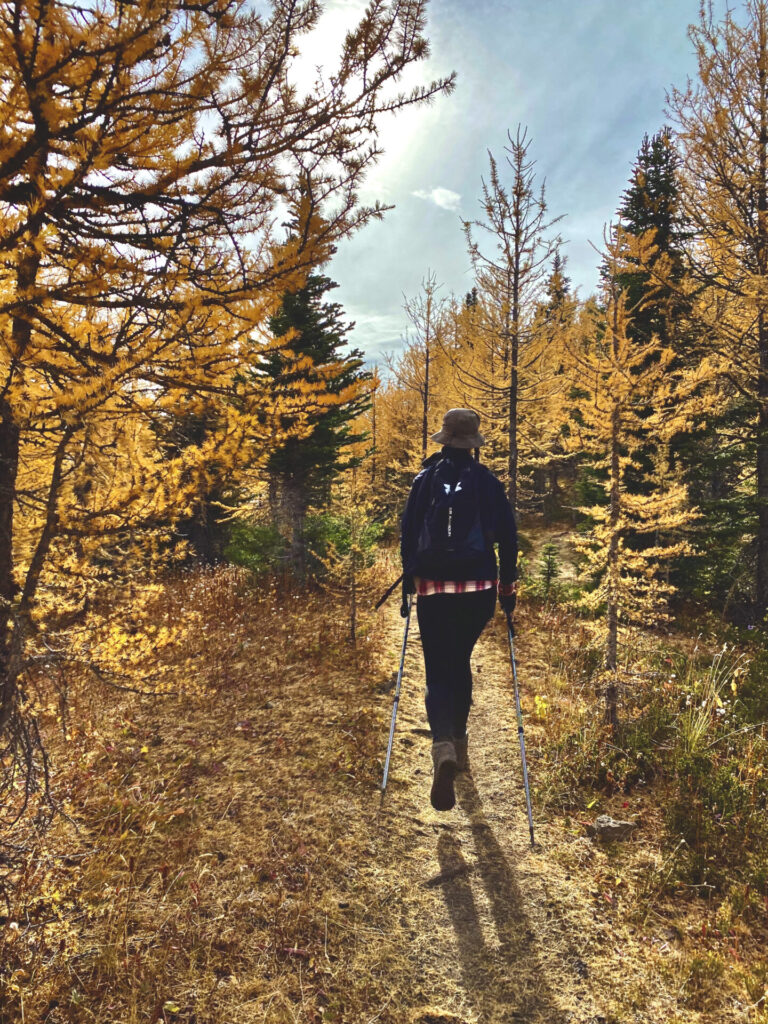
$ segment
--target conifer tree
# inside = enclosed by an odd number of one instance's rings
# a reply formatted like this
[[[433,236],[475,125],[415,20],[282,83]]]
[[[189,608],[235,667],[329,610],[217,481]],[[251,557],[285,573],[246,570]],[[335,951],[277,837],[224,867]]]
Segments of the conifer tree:
[[[380,578],[380,567],[377,563],[375,544],[381,533],[381,525],[377,522],[368,487],[361,487],[358,470],[353,469],[343,474],[329,510],[337,527],[338,539],[329,543],[324,554],[314,553],[321,567],[320,586],[343,598],[347,609],[348,638],[352,646],[356,646],[363,607],[370,609],[370,603],[363,601],[364,593],[372,589]]]
[[[378,450],[379,434],[377,428],[377,394],[382,385],[382,380],[377,366],[371,371],[370,386],[370,414],[364,431],[370,438],[370,448],[366,454],[370,461],[369,469],[371,486],[375,489],[377,482],[377,471],[379,466],[378,457]]]
[[[601,268],[604,277],[614,274],[616,280],[608,287],[617,288],[624,293],[630,317],[628,331],[639,344],[646,344],[655,336],[662,346],[673,345],[681,364],[690,361],[690,354],[686,353],[687,334],[683,329],[683,303],[679,286],[682,276],[682,247],[684,231],[678,180],[679,159],[670,130],[667,126],[651,137],[644,137],[618,212],[622,243],[620,262],[611,257]],[[638,468],[628,473],[626,483],[629,490],[641,494],[652,475],[652,468],[660,456],[653,431],[648,428],[643,448],[636,453]],[[662,286],[655,271],[657,263],[664,267],[666,281]],[[649,543],[648,537],[627,538],[635,546]]]
[[[509,381],[508,360],[505,356],[505,345],[499,335],[495,308],[475,286],[461,304],[453,303],[450,308],[447,327],[441,338],[443,352],[451,366],[450,385],[455,398],[450,400],[446,397],[446,405],[473,408],[480,416],[482,433],[486,440],[482,453],[482,461],[502,479],[506,478],[508,470],[509,433],[508,414]]]
[[[683,274],[683,245],[685,238],[685,226],[678,178],[680,161],[670,128],[664,127],[652,137],[644,136],[632,173],[629,186],[624,192],[618,214],[620,226],[625,234],[640,237],[646,235],[653,247],[646,250],[648,266],[642,266],[627,252],[624,265],[617,271],[617,285],[625,292],[628,309],[632,312],[631,330],[639,340],[647,342],[655,334],[663,345],[674,344],[679,353],[682,339],[677,327],[683,311],[682,297],[678,286]],[[654,266],[660,257],[664,259],[665,279],[662,284],[653,274]]]
[[[505,418],[507,425],[507,485],[509,500],[515,510],[518,504],[519,436],[521,391],[526,385],[526,373],[537,357],[532,344],[531,326],[546,278],[548,265],[560,245],[560,238],[551,234],[552,227],[560,218],[548,219],[544,185],[537,188],[528,132],[519,127],[514,137],[509,133],[505,154],[512,178],[509,187],[504,186],[496,159],[489,152],[489,180],[482,182],[482,219],[463,223],[479,287],[485,296],[487,313],[492,314],[491,360],[495,361],[497,347],[504,367]],[[498,388],[495,382],[489,385],[492,397]],[[478,232],[483,239],[482,245],[477,239]]]
[[[656,466],[643,496],[627,489],[627,472],[639,469],[638,454],[642,451],[649,422],[646,411],[653,398],[652,426],[662,440],[678,425],[682,406],[672,401],[673,386],[668,373],[675,354],[668,348],[662,349],[656,336],[644,344],[632,337],[626,295],[615,289],[609,295],[604,317],[593,325],[591,339],[577,341],[571,349],[573,378],[585,398],[574,408],[573,429],[569,439],[575,450],[589,454],[595,466],[604,469],[607,503],[583,509],[594,524],[591,532],[576,542],[585,560],[584,575],[593,585],[582,601],[591,609],[605,608],[604,631],[604,671],[607,718],[613,729],[618,725],[619,630],[623,624],[658,621],[666,616],[666,603],[674,588],[666,579],[665,565],[689,547],[686,539],[673,536],[690,522],[685,486],[669,477],[663,461]],[[641,550],[634,550],[626,543],[629,534],[652,536],[655,541]]]
[[[551,271],[547,279],[545,287],[545,311],[550,320],[562,320],[568,308],[568,301],[571,297],[571,280],[566,273],[567,259],[558,249],[552,259]]]
[[[394,527],[398,522],[413,479],[420,469],[423,461],[422,430],[422,400],[417,392],[401,385],[396,379],[387,376],[377,394],[377,480],[374,492],[377,506],[386,521]],[[414,357],[414,353],[406,348],[398,359],[401,368],[406,367]]]
[[[436,362],[441,324],[445,311],[445,300],[439,296],[440,287],[433,273],[428,272],[421,285],[421,290],[415,297],[405,297],[404,309],[413,334],[406,336],[406,358],[387,357],[388,370],[402,387],[418,394],[421,413],[420,433],[421,439],[421,458],[426,458],[430,423],[435,414]]]
[[[226,508],[231,498],[227,484],[231,487],[233,467],[214,459],[206,465],[205,472],[198,475],[198,493],[190,497],[189,506],[174,524],[174,533],[188,543],[189,554],[203,565],[214,565],[221,560],[226,539]],[[159,440],[170,460],[179,458],[186,448],[199,448],[208,439],[217,435],[220,428],[216,403],[207,401],[202,404],[199,400],[192,403],[192,410],[186,411],[180,402],[171,418],[155,426]]]
[[[300,580],[304,577],[306,566],[305,528],[306,514],[311,504],[321,504],[329,500],[330,484],[339,473],[352,464],[350,447],[362,438],[351,430],[354,421],[368,406],[371,374],[363,369],[363,354],[359,349],[343,350],[352,327],[343,322],[341,305],[323,300],[326,293],[336,286],[328,277],[313,272],[301,288],[284,293],[279,310],[270,318],[269,327],[277,343],[259,360],[258,373],[274,394],[300,394],[314,383],[323,389],[309,411],[308,420],[301,433],[273,446],[266,463],[266,471],[276,479],[289,532],[292,569]],[[288,431],[302,426],[289,414],[283,417],[282,428]],[[302,421],[308,416],[303,410]]]
[[[672,130],[667,126],[651,138],[645,136],[618,214],[624,231],[639,238],[646,234],[654,244],[640,263],[628,255],[628,266],[618,272],[617,283],[626,290],[632,315],[632,334],[644,341],[655,334],[675,351],[674,367],[694,368],[707,353],[707,333],[695,321],[684,281],[686,246],[693,236],[686,224],[680,178],[680,157]],[[691,502],[698,507],[702,516],[698,527],[711,541],[707,559],[685,556],[672,568],[673,576],[683,585],[694,588],[700,593],[730,574],[743,531],[742,523],[749,513],[745,503],[746,494],[741,484],[748,455],[743,444],[734,443],[734,425],[743,416],[737,396],[721,386],[717,408],[713,408],[706,419],[697,418],[670,440],[669,457],[688,488]],[[660,456],[650,435],[646,444],[646,469]]]
[[[534,350],[538,350],[538,357],[529,387],[529,400],[522,405],[521,434],[525,456],[521,464],[523,472],[532,474],[534,498],[540,500],[546,517],[554,512],[560,498],[559,476],[562,471],[573,464],[574,457],[563,444],[568,419],[567,400],[570,383],[566,370],[568,360],[566,350],[574,326],[578,305],[570,289],[570,280],[566,274],[567,261],[558,250],[553,258],[550,272],[545,282],[544,295],[534,315],[532,334]]]
[[[559,554],[556,544],[549,542],[542,547],[539,565],[539,577],[542,584],[545,600],[548,600],[554,584],[557,578],[561,573]]]
[[[294,87],[292,71],[302,35],[316,26],[320,6],[282,0],[258,11],[243,0],[218,0],[192,5],[176,0],[109,0],[97,5],[10,0],[0,15],[0,249],[0,664],[0,734],[9,739],[8,756],[22,750],[29,766],[34,736],[20,712],[19,687],[31,638],[42,631],[76,583],[86,585],[105,556],[105,538],[130,535],[142,524],[165,525],[190,512],[208,464],[235,466],[246,444],[268,438],[267,397],[237,375],[244,346],[275,309],[281,291],[301,286],[311,268],[328,258],[335,242],[382,211],[358,203],[357,186],[379,152],[374,142],[377,117],[451,88],[450,78],[402,94],[390,88],[408,66],[426,56],[425,2],[374,0],[345,40],[331,74],[308,95]],[[216,404],[216,432],[169,461],[158,447],[154,424],[194,411],[197,400]],[[277,244],[271,225],[287,208],[301,228],[289,244]],[[39,608],[41,580],[51,600]]]
[[[441,297],[434,275],[428,273],[417,296],[406,299],[404,309],[411,326],[398,353],[388,353],[385,357],[387,373],[381,388],[377,390],[377,506],[386,520],[393,524],[398,520],[411,483],[429,450],[429,437],[440,428],[443,412],[460,402],[455,386],[449,351],[454,343],[451,339],[453,327],[453,303]]]
[[[728,461],[747,455],[752,465],[736,474],[747,483],[750,493],[743,525],[751,540],[750,553],[754,567],[753,607],[756,621],[763,622],[768,608],[768,5],[762,0],[747,0],[742,20],[730,10],[718,24],[710,7],[702,7],[699,23],[690,30],[698,62],[698,80],[683,91],[672,91],[670,109],[683,159],[681,200],[691,236],[685,247],[686,288],[696,299],[690,312],[699,336],[717,362],[716,389],[732,408],[726,418]],[[673,280],[672,272],[663,268],[654,274],[662,285]]]

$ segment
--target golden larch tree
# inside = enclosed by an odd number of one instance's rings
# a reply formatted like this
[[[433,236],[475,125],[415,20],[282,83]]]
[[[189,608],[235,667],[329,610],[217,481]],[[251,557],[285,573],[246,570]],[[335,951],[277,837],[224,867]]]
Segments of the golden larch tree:
[[[560,238],[552,233],[553,226],[561,218],[548,219],[544,185],[537,187],[534,161],[530,157],[530,140],[525,129],[519,128],[514,138],[509,132],[505,153],[512,180],[508,187],[504,184],[496,159],[489,152],[489,179],[482,182],[482,219],[464,222],[465,233],[479,288],[485,299],[486,321],[493,331],[488,340],[493,359],[498,348],[503,365],[507,432],[507,491],[513,510],[518,506],[519,426],[521,390],[525,388],[528,365],[537,361],[537,356],[531,353],[531,326],[543,289],[550,261],[560,245]]]
[[[18,711],[28,640],[45,625],[38,601],[40,580],[63,572],[76,581],[89,576],[95,549],[141,523],[167,523],[192,509],[207,462],[234,463],[245,440],[269,436],[258,391],[237,378],[242,348],[275,309],[281,291],[301,283],[311,268],[329,257],[336,241],[383,211],[357,203],[357,186],[377,154],[376,119],[452,86],[449,78],[402,94],[393,85],[407,67],[427,55],[424,0],[374,0],[344,40],[333,71],[302,94],[292,74],[303,36],[317,24],[320,5],[281,0],[257,9],[243,0],[207,0],[193,6],[177,0],[112,0],[78,7],[55,0],[11,0],[0,8],[0,248],[0,679],[0,728],[15,749],[30,740]],[[187,408],[190,393],[216,397],[217,431],[171,458],[157,446],[157,429]],[[299,229],[284,243],[273,228],[287,212]]]
[[[674,358],[673,350],[661,346],[657,337],[641,343],[631,338],[631,320],[624,293],[614,287],[604,313],[592,318],[590,336],[572,339],[570,375],[580,399],[574,409],[568,441],[571,450],[585,454],[603,475],[607,503],[581,509],[592,519],[592,529],[576,542],[584,561],[583,576],[592,584],[582,601],[590,610],[604,609],[604,655],[603,676],[606,686],[606,715],[613,729],[618,725],[619,632],[621,624],[651,624],[665,618],[667,601],[674,591],[664,572],[671,559],[689,549],[688,541],[679,533],[692,519],[685,490],[660,459],[641,494],[631,492],[626,478],[642,468],[640,460],[648,430],[653,430],[661,443],[679,428],[684,410],[668,372]],[[628,541],[645,535],[651,542],[640,547]]]
[[[698,78],[684,90],[673,90],[669,105],[682,158],[680,189],[683,218],[689,230],[685,251],[686,282],[677,283],[669,267],[653,267],[650,274],[664,287],[684,288],[697,300],[690,305],[694,328],[704,348],[716,362],[716,373],[722,384],[742,404],[741,438],[754,452],[752,484],[755,496],[754,535],[755,563],[754,604],[757,621],[764,620],[768,607],[768,5],[762,0],[747,0],[743,19],[730,11],[717,23],[710,7],[702,5],[699,22],[690,29],[698,64]]]

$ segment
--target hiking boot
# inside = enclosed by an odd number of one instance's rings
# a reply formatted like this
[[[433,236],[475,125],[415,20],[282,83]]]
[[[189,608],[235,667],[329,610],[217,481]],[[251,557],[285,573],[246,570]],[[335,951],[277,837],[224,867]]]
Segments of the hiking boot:
[[[465,733],[464,737],[454,739],[454,745],[458,772],[468,772],[470,768],[468,756],[468,737]]]
[[[432,806],[439,811],[449,811],[455,804],[454,780],[457,769],[456,753],[452,739],[433,743],[432,752],[434,771],[433,782],[430,797]]]

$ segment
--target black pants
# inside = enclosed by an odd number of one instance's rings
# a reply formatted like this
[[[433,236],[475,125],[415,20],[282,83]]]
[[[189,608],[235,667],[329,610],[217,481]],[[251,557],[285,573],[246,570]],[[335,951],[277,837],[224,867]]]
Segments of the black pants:
[[[440,594],[417,597],[417,614],[424,656],[427,683],[426,710],[434,741],[464,737],[472,698],[472,676],[470,666],[470,656],[477,640],[494,612],[496,597],[495,587],[487,590],[462,594]]]

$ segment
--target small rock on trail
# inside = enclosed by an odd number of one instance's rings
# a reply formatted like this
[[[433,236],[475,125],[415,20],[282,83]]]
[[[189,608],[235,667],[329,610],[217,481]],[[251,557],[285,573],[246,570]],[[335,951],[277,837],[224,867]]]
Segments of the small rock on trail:
[[[588,835],[602,842],[620,841],[628,838],[638,826],[633,822],[616,820],[608,815],[599,815],[594,823],[585,827]]]

